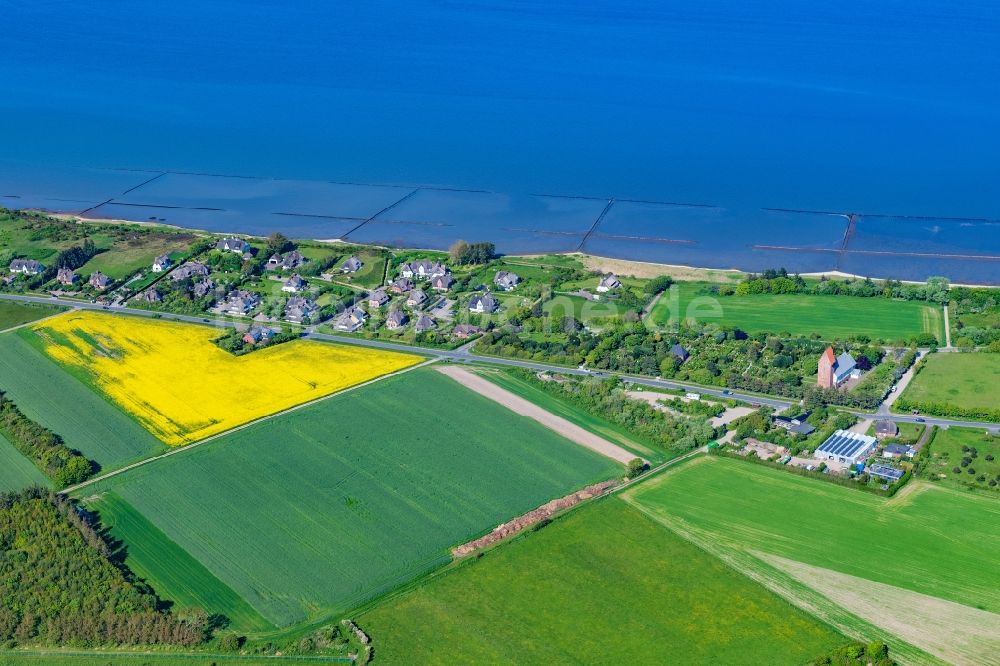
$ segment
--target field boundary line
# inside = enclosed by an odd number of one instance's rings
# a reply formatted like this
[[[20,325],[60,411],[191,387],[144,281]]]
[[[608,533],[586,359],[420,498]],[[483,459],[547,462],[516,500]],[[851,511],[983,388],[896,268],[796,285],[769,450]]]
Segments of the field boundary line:
[[[39,323],[82,309],[78,307],[70,307],[69,309],[35,320],[23,323],[6,329],[0,330],[0,334],[8,333],[27,327],[35,325]]]
[[[253,660],[270,661],[277,663],[312,662],[333,663],[355,663],[352,658],[336,655],[249,655],[216,653],[153,651],[95,650],[17,649],[0,651],[0,657],[45,657],[49,656],[72,657],[122,657],[147,658],[153,661],[163,661],[167,663],[176,658],[205,659],[222,661],[239,662],[249,658]]]
[[[590,432],[564,418],[544,408],[458,366],[450,365],[437,368],[439,372],[479,395],[523,417],[530,419],[551,430],[577,445],[590,450],[624,465],[638,456],[620,446]]]
[[[363,388],[388,378],[400,375],[435,363],[439,359],[433,358],[394,372],[386,374],[289,408],[248,422],[222,432],[186,445],[175,447],[160,455],[145,459],[75,485],[60,490],[57,494],[68,495],[110,478],[183,452],[188,451],[218,439],[253,426],[316,404],[358,389]]]

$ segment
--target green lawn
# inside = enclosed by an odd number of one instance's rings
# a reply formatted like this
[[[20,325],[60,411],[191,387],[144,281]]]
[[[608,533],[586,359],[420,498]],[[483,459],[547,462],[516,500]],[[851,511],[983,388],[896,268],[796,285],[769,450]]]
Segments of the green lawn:
[[[939,429],[930,446],[930,457],[922,471],[922,477],[933,479],[937,482],[961,488],[1000,491],[1000,437],[990,435],[981,429],[951,427],[947,429]],[[976,449],[976,456],[972,455],[971,451],[962,451],[963,446]],[[963,458],[968,459],[968,465],[962,465]],[[960,469],[959,473],[954,472],[955,467]],[[986,456],[991,456],[994,460],[988,460]],[[990,481],[996,482],[992,487]]]
[[[60,435],[69,447],[79,450],[87,457],[98,462],[106,472],[163,451],[165,447],[137,423],[80,381],[67,373],[27,342],[26,336],[35,335],[29,328],[0,335],[0,389],[7,393],[25,415]]]
[[[449,561],[449,549],[489,530],[500,523],[587,484],[621,474],[620,466],[477,394],[430,368],[388,378],[363,389],[343,394],[126,473],[82,491],[88,497],[111,489],[272,623],[279,626],[347,610],[384,591]],[[131,555],[164,599],[189,593],[175,583],[188,575],[182,564],[136,548]]]
[[[619,318],[629,309],[622,306],[616,301],[603,298],[597,301],[591,301],[581,297],[562,294],[557,294],[543,304],[543,311],[547,313],[554,329],[558,330],[563,318],[571,316],[581,323],[588,324],[602,320]]]
[[[633,502],[680,529],[701,533],[707,541],[740,551],[758,551],[971,606],[996,613],[1000,608],[1000,505],[995,500],[920,481],[900,496],[889,500],[871,494],[732,459],[708,457],[681,466],[631,492]]]
[[[6,439],[0,436],[0,492],[18,490],[36,484],[48,487],[49,481],[42,473],[29,459],[24,456]]]
[[[623,428],[602,418],[593,415],[574,405],[548,393],[515,376],[502,371],[484,369],[476,371],[483,377],[511,392],[603,438],[653,462],[659,462],[666,459],[663,451],[654,449],[652,443],[637,437]]]
[[[112,491],[88,500],[88,508],[97,511],[102,525],[113,530],[116,537],[127,544],[126,563],[132,572],[144,579],[157,578],[170,593],[170,600],[176,608],[201,608],[225,615],[235,626],[245,630],[264,630],[275,628],[230,588],[220,581],[188,553],[169,538],[124,500]],[[162,595],[160,588],[156,586],[157,593]]]
[[[372,637],[378,661],[387,664],[470,664],[503,663],[563,664],[798,664],[819,656],[848,640],[618,499],[609,497],[576,510],[541,529],[454,568],[362,615],[358,621]]]
[[[23,303],[5,300],[0,300],[0,331],[5,330],[60,313],[67,308],[30,303]]]
[[[815,334],[826,340],[842,339],[862,334],[887,341],[907,340],[924,332],[931,332],[943,341],[943,315],[939,307],[921,302],[858,297],[793,294],[782,295],[712,296],[699,293],[708,283],[680,282],[661,298],[653,310],[650,318],[657,324],[666,325],[683,318],[737,327],[749,333],[763,332],[807,336]]]
[[[76,272],[86,277],[94,271],[101,271],[115,280],[122,280],[140,271],[148,270],[157,256],[164,254],[170,255],[175,262],[182,260],[197,237],[190,234],[175,234],[155,232],[150,232],[127,239],[118,240],[106,251],[95,256]]]
[[[980,352],[964,353],[938,353],[927,355],[923,366],[904,391],[902,398],[915,403],[949,405],[970,409],[982,408],[993,410],[1000,409],[1000,354]]]

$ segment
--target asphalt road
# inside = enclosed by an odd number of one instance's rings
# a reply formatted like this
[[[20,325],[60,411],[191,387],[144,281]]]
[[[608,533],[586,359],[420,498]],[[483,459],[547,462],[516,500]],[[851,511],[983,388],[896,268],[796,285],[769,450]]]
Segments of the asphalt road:
[[[762,405],[781,410],[787,409],[793,403],[787,399],[768,397],[646,377],[579,369],[528,361],[471,354],[469,345],[453,350],[418,347],[377,340],[372,340],[321,333],[307,328],[304,338],[409,353],[417,353],[427,356],[463,363],[475,362],[499,366],[518,367],[536,371],[550,371],[569,375],[606,377],[615,374],[625,381],[650,387],[685,391],[723,399],[732,399],[750,404]],[[149,317],[229,328],[246,323],[228,320],[150,311],[125,307],[111,307],[88,302],[50,297],[27,296],[12,294],[0,294],[0,299],[55,305]],[[945,426],[956,426],[1000,430],[1000,424],[984,422],[964,421],[917,415],[892,414],[891,418],[897,422]],[[862,418],[885,418],[886,414],[853,412]]]

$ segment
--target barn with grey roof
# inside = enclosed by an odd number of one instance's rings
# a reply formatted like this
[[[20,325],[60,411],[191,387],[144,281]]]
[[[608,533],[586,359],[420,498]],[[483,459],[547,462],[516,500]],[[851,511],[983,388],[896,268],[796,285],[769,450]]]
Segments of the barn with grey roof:
[[[876,444],[876,438],[844,430],[837,430],[814,451],[813,457],[820,460],[837,462],[852,465],[865,460]]]

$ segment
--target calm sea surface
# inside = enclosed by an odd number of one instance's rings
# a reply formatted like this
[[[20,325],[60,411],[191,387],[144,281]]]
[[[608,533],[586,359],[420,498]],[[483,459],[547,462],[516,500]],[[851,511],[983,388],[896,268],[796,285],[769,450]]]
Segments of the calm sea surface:
[[[903,216],[975,219],[976,233],[998,238],[1000,163],[1000,3],[927,1],[733,2],[714,0],[644,3],[579,0],[571,2],[417,2],[97,1],[0,0],[5,31],[0,66],[0,203],[103,202],[146,180],[141,175],[115,176],[70,167],[172,171],[380,185],[332,206],[304,184],[292,186],[310,204],[280,205],[283,194],[267,194],[269,206],[255,208],[259,225],[310,226],[272,213],[322,215],[330,233],[351,229],[353,219],[371,217],[404,186],[426,185],[503,194],[509,203],[474,203],[438,190],[423,190],[399,212],[425,218],[421,235],[451,223],[433,211],[441,201],[466,211],[462,224],[536,233],[538,247],[561,246],[560,233],[585,234],[604,206],[589,199],[559,201],[551,196],[709,205],[726,209],[725,222],[752,228],[772,222],[759,208],[890,215],[858,237],[882,247],[895,236],[889,219],[907,227],[905,247],[976,249],[942,234],[948,224],[907,222]],[[675,218],[637,203],[609,211],[605,253],[631,254],[628,236],[700,242],[699,230],[670,228]],[[760,246],[798,246],[802,236],[822,255],[841,249],[842,227],[827,232],[828,218],[782,219]],[[189,203],[235,196],[193,179],[183,193]],[[363,231],[373,240],[393,240],[395,217]],[[132,192],[132,204],[164,205],[140,188]],[[695,228],[712,220],[683,215]]]

